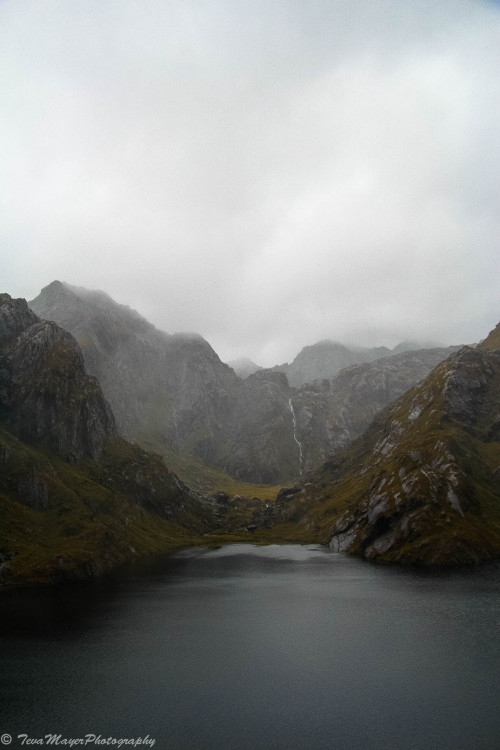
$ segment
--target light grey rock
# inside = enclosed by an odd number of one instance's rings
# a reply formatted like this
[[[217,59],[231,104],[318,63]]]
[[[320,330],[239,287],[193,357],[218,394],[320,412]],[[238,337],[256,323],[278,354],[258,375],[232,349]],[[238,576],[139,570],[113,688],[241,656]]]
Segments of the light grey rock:
[[[341,371],[335,378],[319,380],[304,385],[297,390],[293,397],[298,426],[298,437],[304,448],[304,470],[311,470],[329,457],[340,453],[356,438],[363,433],[380,410],[427,376],[438,364],[455,351],[457,347],[407,352],[368,363],[351,366]],[[393,423],[390,435],[374,449],[384,455],[390,454],[403,426]]]

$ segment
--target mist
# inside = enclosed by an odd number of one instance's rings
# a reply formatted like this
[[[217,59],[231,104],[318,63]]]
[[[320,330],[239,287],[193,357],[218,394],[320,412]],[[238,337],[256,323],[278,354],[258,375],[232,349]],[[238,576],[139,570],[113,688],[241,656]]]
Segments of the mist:
[[[1,116],[0,227],[4,292],[30,299],[54,279],[103,291],[136,309],[162,330],[201,332],[225,361],[245,354],[264,366],[291,360],[303,346],[327,338],[358,345],[395,345],[403,339],[433,340],[444,344],[473,342],[483,338],[499,319],[498,280],[500,276],[499,112],[500,5],[476,0],[358,2],[350,5],[338,0],[285,1],[89,0],[5,0],[0,5]]]

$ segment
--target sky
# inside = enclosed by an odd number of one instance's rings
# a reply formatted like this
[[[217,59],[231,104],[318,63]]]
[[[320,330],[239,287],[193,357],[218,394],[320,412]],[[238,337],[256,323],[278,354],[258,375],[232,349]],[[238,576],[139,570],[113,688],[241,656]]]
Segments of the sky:
[[[500,3],[479,0],[157,0],[0,0],[0,251],[2,291],[30,299],[54,279],[106,292],[167,332],[194,331],[204,335],[225,362],[244,355],[265,366],[292,360],[302,347],[326,338],[360,346],[393,345],[406,338],[451,344],[479,341],[500,319],[500,105]]]

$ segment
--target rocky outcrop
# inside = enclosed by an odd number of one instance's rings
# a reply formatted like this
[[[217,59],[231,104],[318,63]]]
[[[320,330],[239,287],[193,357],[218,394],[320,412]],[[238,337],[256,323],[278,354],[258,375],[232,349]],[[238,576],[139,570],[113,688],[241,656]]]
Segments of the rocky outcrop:
[[[318,466],[330,457],[336,455],[349,446],[351,442],[363,433],[380,410],[400,396],[430,373],[438,363],[455,351],[459,347],[450,347],[406,352],[369,363],[354,365],[343,370],[333,379],[325,379],[305,384],[292,395],[292,399],[297,420],[298,437],[303,447],[303,470],[310,470]]]
[[[299,388],[306,383],[322,379],[332,379],[343,369],[356,364],[367,363],[406,352],[442,348],[435,344],[427,344],[410,341],[403,341],[391,350],[384,346],[371,348],[351,347],[329,340],[324,340],[313,345],[304,347],[290,364],[277,365],[272,369],[286,373],[291,386]]]
[[[115,303],[106,295],[53,282],[30,305],[34,311],[68,329],[80,343],[87,369],[98,378],[116,416],[120,433],[125,437],[167,452],[181,453],[228,472],[236,478],[256,482],[279,482],[298,473],[292,423],[288,409],[289,387],[285,377],[264,370],[243,381],[218,356],[202,336],[181,334],[170,335],[159,331],[129,308]]]
[[[440,565],[472,563],[500,556],[500,444],[492,427],[498,419],[500,386],[500,352],[475,350],[465,347],[443,362],[422,382],[380,413],[366,432],[346,451],[315,474],[311,475],[301,488],[299,504],[291,498],[286,513],[298,512],[303,524],[323,529],[334,550],[362,555],[368,559],[417,564]]]
[[[113,415],[96,379],[87,375],[78,345],[72,335],[52,322],[39,320],[23,300],[15,300],[4,294],[0,298],[0,506],[2,520],[0,535],[0,583],[50,581],[97,574],[137,554],[156,551],[189,542],[193,534],[200,534],[213,527],[215,520],[214,503],[191,492],[165,465],[162,458],[118,438]]]
[[[0,410],[2,418],[12,431],[23,440],[32,443],[43,443],[67,460],[78,460],[85,457],[99,458],[105,438],[116,433],[114,418],[96,380],[86,374],[78,346],[72,336],[52,322],[40,321],[28,308],[25,300],[14,300],[5,294],[0,297]]]
[[[40,478],[34,468],[32,467],[30,471],[21,476],[18,482],[18,490],[19,498],[23,503],[36,510],[40,510],[47,507],[49,502],[49,494],[46,482]]]
[[[126,438],[157,445],[169,451],[189,453],[208,463],[220,463],[228,431],[228,416],[241,381],[227,365],[223,364],[210,346],[202,337],[195,334],[170,335],[158,330],[130,308],[116,303],[104,294],[53,282],[29,305],[38,315],[54,321],[71,332],[79,342],[88,371],[97,377],[116,417],[120,434]]]
[[[91,474],[102,485],[123,495],[131,497],[142,507],[151,512],[166,519],[174,519],[188,511],[194,513],[193,523],[187,525],[200,529],[197,519],[211,519],[212,511],[211,503],[192,492],[165,464],[161,456],[144,451],[138,446],[129,444],[124,441],[115,441],[114,446],[104,453],[101,461],[88,468]]]
[[[25,299],[12,299],[10,295],[5,293],[0,293],[0,344],[3,346],[10,340],[34,324],[38,322],[38,318],[29,308]]]
[[[225,467],[230,474],[243,481],[256,481],[269,484],[277,484],[286,477],[291,478],[300,474],[299,456],[297,445],[294,439],[294,428],[289,406],[290,390],[286,377],[281,373],[263,370],[249,376],[245,381],[245,388],[240,390],[240,396],[234,407],[232,415],[233,428],[232,449],[226,460]]]
[[[223,421],[228,396],[240,381],[234,372],[222,363],[208,343],[200,336],[193,334],[170,335],[158,330],[130,308],[116,303],[106,294],[69,286],[57,281],[47,286],[29,306],[41,317],[51,320],[72,333],[80,345],[87,370],[98,379],[116,417],[120,434],[129,439],[141,439],[145,434],[174,451],[192,451],[201,458],[217,453],[216,443],[219,437],[215,426]]]

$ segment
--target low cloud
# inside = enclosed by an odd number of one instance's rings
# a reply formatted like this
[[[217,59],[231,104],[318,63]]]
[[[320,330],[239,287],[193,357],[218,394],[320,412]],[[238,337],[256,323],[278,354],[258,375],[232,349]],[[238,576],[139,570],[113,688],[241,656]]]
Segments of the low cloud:
[[[224,359],[247,355],[264,365],[291,359],[302,346],[326,337],[359,344],[395,344],[404,337],[432,339],[448,343],[471,342],[485,335],[499,318],[499,112],[500,12],[496,4],[471,0],[411,4],[405,0],[349,5],[336,1],[171,2],[124,0],[97,2],[7,0],[0,5],[0,57],[5,74],[1,86],[4,114],[1,143],[0,195],[4,290],[30,298],[54,278],[106,291],[168,331],[194,330],[204,334]]]

